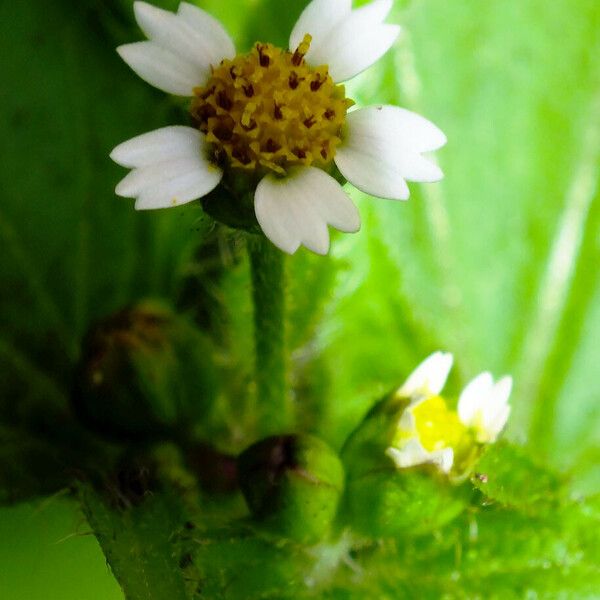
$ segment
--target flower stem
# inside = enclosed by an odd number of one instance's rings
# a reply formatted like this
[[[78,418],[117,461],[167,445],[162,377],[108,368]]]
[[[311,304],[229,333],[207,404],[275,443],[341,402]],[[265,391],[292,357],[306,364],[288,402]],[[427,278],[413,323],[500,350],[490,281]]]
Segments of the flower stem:
[[[256,416],[260,433],[264,435],[289,431],[293,421],[293,413],[287,386],[287,363],[285,341],[285,273],[284,254],[263,237],[253,236],[248,240],[248,250],[250,255],[254,308],[255,373],[257,405]]]

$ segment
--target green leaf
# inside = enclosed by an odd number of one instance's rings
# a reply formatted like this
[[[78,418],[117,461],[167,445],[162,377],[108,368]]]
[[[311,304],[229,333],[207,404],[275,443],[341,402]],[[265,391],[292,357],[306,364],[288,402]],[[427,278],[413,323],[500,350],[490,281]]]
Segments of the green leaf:
[[[538,514],[549,507],[557,504],[563,493],[563,483],[557,475],[535,463],[528,455],[525,450],[505,443],[498,443],[491,446],[479,461],[476,467],[477,471],[472,480],[475,486],[489,498],[508,506]]]
[[[186,513],[176,492],[152,492],[130,503],[127,498],[117,495],[110,499],[110,494],[100,495],[89,486],[81,486],[80,495],[86,516],[106,556],[112,571],[124,590],[127,600],[163,600],[167,598],[174,600],[189,600],[195,590],[188,590],[180,563],[183,550],[177,551],[177,537],[183,529],[187,519]]]
[[[272,599],[292,597],[305,589],[305,575],[310,572],[311,558],[302,548],[280,540],[263,538],[255,535],[251,530],[232,529],[223,531],[195,532],[192,550],[192,568],[189,576],[197,578],[199,597],[233,600],[245,600]]]

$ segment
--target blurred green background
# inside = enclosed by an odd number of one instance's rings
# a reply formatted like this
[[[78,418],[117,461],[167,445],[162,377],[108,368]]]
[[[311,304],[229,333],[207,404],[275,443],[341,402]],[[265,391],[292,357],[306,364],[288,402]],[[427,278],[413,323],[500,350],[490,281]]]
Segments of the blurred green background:
[[[404,36],[382,62],[347,85],[357,104],[389,102],[423,113],[447,133],[449,144],[437,155],[447,177],[440,185],[414,186],[409,203],[381,201],[355,194],[365,224],[357,236],[335,236],[331,261],[301,253],[290,261],[291,342],[294,352],[294,380],[306,428],[339,445],[378,395],[396,384],[430,351],[441,348],[455,353],[457,367],[450,384],[454,391],[483,369],[516,377],[509,437],[532,448],[539,457],[570,472],[575,492],[600,492],[600,380],[597,375],[600,358],[600,200],[597,180],[600,163],[600,5],[597,0],[397,0],[390,20],[404,25]],[[123,172],[108,159],[109,150],[125,139],[163,125],[185,122],[185,108],[140,81],[116,56],[115,45],[140,39],[129,0],[60,0],[50,3],[35,1],[0,4],[0,76],[0,382],[1,412],[13,424],[40,405],[64,405],[80,339],[91,321],[143,296],[162,296],[186,310],[190,283],[199,281],[213,311],[239,341],[232,363],[243,372],[251,364],[247,264],[232,267],[227,248],[207,256],[196,251],[213,227],[196,206],[153,214],[135,214],[129,201],[115,198],[113,189]],[[77,507],[61,497],[0,509],[0,597],[13,600],[120,599],[121,595]],[[242,50],[258,39],[283,44],[305,2],[301,0],[198,0],[198,4],[223,20]],[[216,255],[223,272],[205,284]],[[173,9],[178,2],[163,0],[158,4]]]

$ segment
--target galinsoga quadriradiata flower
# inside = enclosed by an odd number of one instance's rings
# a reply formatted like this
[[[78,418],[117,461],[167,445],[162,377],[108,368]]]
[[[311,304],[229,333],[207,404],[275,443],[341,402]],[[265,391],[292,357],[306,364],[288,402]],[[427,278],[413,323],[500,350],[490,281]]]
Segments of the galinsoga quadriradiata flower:
[[[318,254],[326,254],[329,248],[328,224],[343,232],[357,232],[361,226],[358,211],[333,174],[336,166],[343,177],[365,193],[399,201],[410,197],[406,181],[433,182],[443,178],[440,168],[421,155],[444,146],[446,138],[438,128],[424,118],[400,107],[378,105],[349,111],[354,104],[341,84],[374,64],[395,43],[401,27],[384,23],[394,0],[378,0],[354,10],[351,0],[314,0],[305,9],[290,35],[289,50],[258,42],[249,53],[237,54],[230,36],[216,19],[192,4],[181,3],[176,14],[136,1],[134,7],[137,22],[149,40],[120,46],[117,52],[143,80],[168,93],[191,98],[190,111],[195,127],[171,126],[141,135],[118,146],[110,155],[115,162],[133,170],[117,185],[116,194],[137,199],[135,209],[158,209],[180,205],[208,195],[225,178],[247,175],[254,179],[254,214],[264,234],[283,251],[293,254],[301,244]]]
[[[483,445],[495,442],[507,422],[510,412],[508,401],[512,386],[512,378],[507,376],[495,383],[490,373],[484,372],[471,381],[461,393],[456,411],[449,408],[441,394],[453,362],[452,354],[436,352],[420,364],[396,393],[398,397],[410,399],[408,406],[403,412],[398,425],[395,439],[386,452],[399,469],[425,464],[433,464],[446,473],[452,472],[459,476],[467,471]]]

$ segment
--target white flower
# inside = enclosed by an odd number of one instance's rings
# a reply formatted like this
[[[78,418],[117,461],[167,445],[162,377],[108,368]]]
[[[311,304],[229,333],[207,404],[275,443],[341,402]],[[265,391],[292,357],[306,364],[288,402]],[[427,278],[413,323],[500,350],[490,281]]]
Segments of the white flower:
[[[488,444],[494,442],[506,424],[510,411],[508,400],[512,385],[512,379],[506,376],[495,384],[490,373],[482,373],[467,385],[460,396],[457,411],[449,409],[444,399],[440,396],[453,362],[452,354],[436,352],[423,361],[396,392],[397,396],[409,399],[409,404],[403,412],[397,427],[397,432],[391,447],[386,452],[398,468],[406,468],[424,464],[435,464],[442,472],[449,473],[458,455],[469,457],[472,444]]]
[[[493,443],[504,428],[510,414],[510,406],[508,402],[512,387],[512,378],[506,375],[495,384],[490,372],[484,372],[471,381],[464,389],[459,399],[458,412],[460,419],[465,426],[473,430],[477,441],[481,443]]]
[[[301,244],[322,255],[329,249],[328,224],[343,232],[357,232],[361,225],[358,211],[339,183],[327,172],[334,163],[347,180],[365,193],[402,201],[410,196],[406,181],[433,182],[443,178],[442,171],[422,154],[442,147],[447,139],[435,125],[416,114],[395,106],[373,106],[346,112],[353,102],[344,98],[342,83],[375,63],[396,41],[401,28],[384,22],[391,9],[393,0],[377,0],[353,10],[351,0],[313,0],[305,9],[291,33],[289,52],[260,43],[248,55],[236,55],[234,44],[220,23],[198,7],[182,2],[175,14],[138,1],[134,3],[136,20],[149,40],[118,47],[119,54],[143,80],[168,93],[192,98],[192,113],[199,127],[168,127],[139,136],[118,146],[111,154],[114,161],[133,170],[117,187],[116,194],[136,199],[136,209],[156,209],[180,205],[207,195],[220,183],[225,171],[239,169],[261,175],[254,197],[256,219],[266,236],[280,249],[293,254]]]

